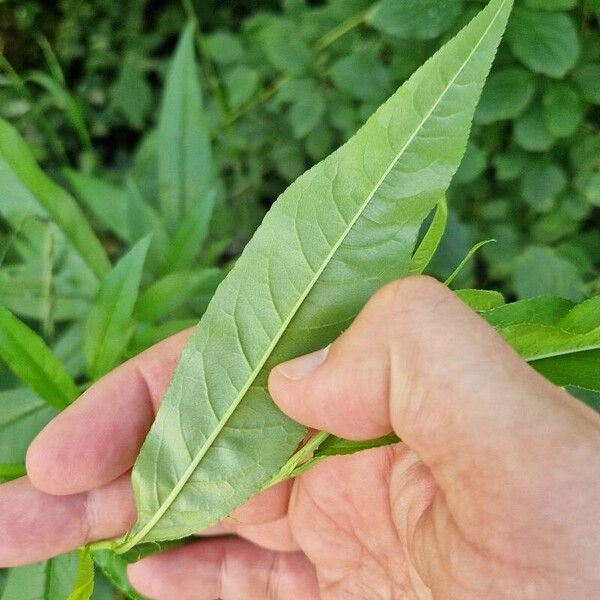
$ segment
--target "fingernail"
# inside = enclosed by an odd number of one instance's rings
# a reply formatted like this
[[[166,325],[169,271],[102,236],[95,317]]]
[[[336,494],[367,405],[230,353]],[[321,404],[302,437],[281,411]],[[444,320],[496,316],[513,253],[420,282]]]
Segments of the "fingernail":
[[[300,380],[316,369],[320,365],[323,363],[329,351],[329,345],[325,348],[283,363],[277,367],[278,371],[285,377],[293,381]]]

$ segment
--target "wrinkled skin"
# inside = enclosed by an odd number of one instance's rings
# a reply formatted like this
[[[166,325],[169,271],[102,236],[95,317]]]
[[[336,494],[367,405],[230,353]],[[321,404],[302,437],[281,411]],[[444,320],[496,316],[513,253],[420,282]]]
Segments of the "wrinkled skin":
[[[151,557],[129,568],[132,582],[144,595],[159,600],[376,599],[424,598],[589,599],[600,595],[600,417],[534,372],[477,316],[440,285],[427,278],[412,278],[387,286],[371,300],[354,323],[329,349],[285,364],[272,371],[269,386],[275,400],[287,414],[310,427],[352,439],[368,439],[395,431],[405,443],[326,461],[295,480],[263,492],[193,544]],[[27,461],[29,477],[0,487],[0,567],[38,560],[72,549],[84,542],[122,534],[136,518],[127,476],[170,378],[187,332],[167,340],[119,368],[87,391],[81,399],[51,423],[32,444]]]

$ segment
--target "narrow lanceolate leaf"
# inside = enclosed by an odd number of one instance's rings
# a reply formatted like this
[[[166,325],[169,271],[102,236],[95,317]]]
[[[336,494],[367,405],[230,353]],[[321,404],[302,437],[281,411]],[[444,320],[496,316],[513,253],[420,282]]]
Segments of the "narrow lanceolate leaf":
[[[124,352],[131,332],[130,323],[138,296],[140,283],[144,264],[151,238],[147,237],[138,242],[116,265],[102,283],[86,324],[84,348],[90,374],[96,379],[105,374],[118,363]]]
[[[421,274],[431,261],[435,253],[438,248],[446,228],[448,213],[446,197],[442,197],[438,204],[431,224],[414,254],[409,269],[409,275]]]
[[[146,600],[142,596],[137,593],[129,581],[127,575],[127,567],[128,563],[115,553],[109,550],[103,550],[101,551],[94,551],[92,554],[95,564],[99,567],[110,582],[127,598],[131,600]]]
[[[0,357],[21,380],[30,387],[51,406],[62,409],[69,405],[79,395],[76,385],[41,337],[6,309],[0,305]]]
[[[267,377],[272,367],[282,361],[328,344],[346,328],[369,298],[383,284],[407,273],[420,225],[447,188],[460,163],[465,148],[475,107],[504,29],[513,0],[494,0],[460,33],[437,53],[384,105],[348,143],[298,179],[279,198],[225,281],[221,284],[195,333],[191,336],[152,429],[145,442],[133,472],[132,479],[139,519],[126,538],[116,544],[121,553],[142,542],[184,537],[218,521],[267,483],[287,460],[306,430],[280,413],[267,393]]]
[[[86,220],[85,216],[71,196],[43,173],[21,136],[13,126],[0,118],[0,182],[3,188],[15,189],[22,195],[28,194],[28,199],[33,198],[50,218],[54,221],[94,273],[99,277],[107,273],[111,267],[103,247]]]
[[[90,600],[94,590],[94,564],[89,549],[85,548],[79,551],[79,562],[76,576],[73,588],[67,599],[68,600]]]
[[[78,555],[76,551],[47,561],[12,569],[9,573],[4,590],[1,596],[0,600],[66,600],[69,596],[76,578],[78,566]]]
[[[183,222],[186,215],[205,199],[206,194],[212,183],[212,158],[209,134],[202,103],[202,95],[195,56],[194,43],[195,27],[193,23],[189,23],[182,34],[167,78],[158,127],[157,149],[158,153],[159,195],[161,211],[166,221],[170,232],[174,233]],[[209,222],[213,206],[207,203],[205,207],[205,221]]]
[[[26,469],[24,465],[20,464],[6,464],[0,463],[0,483],[4,483],[24,476],[26,473]]]

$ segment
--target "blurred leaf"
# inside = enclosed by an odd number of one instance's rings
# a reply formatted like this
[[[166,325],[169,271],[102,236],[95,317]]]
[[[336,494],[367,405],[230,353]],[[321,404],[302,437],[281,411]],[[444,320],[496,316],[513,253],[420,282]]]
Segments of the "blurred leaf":
[[[84,349],[90,374],[96,380],[118,364],[125,350],[131,332],[130,324],[138,294],[144,263],[151,238],[147,237],[140,241],[125,255],[119,261],[103,281],[87,321],[85,334]]]
[[[566,388],[569,393],[582,401],[596,411],[600,413],[600,392],[589,390],[572,386]]]
[[[174,272],[154,282],[140,297],[136,306],[135,315],[138,320],[145,322],[154,322],[165,318],[171,315],[198,295],[202,293],[208,293],[211,297],[224,276],[223,270],[215,268],[195,271],[179,272]]]
[[[496,179],[502,182],[515,180],[521,175],[529,160],[528,155],[519,149],[515,149],[508,152],[496,154],[492,160],[496,175]]]
[[[75,582],[67,600],[90,600],[94,590],[94,563],[87,548],[79,550],[78,557],[79,562]]]
[[[430,39],[436,37],[450,28],[462,10],[462,2],[458,0],[404,0],[400,2],[396,0],[379,0],[368,13],[367,21],[370,25],[383,32],[400,38],[415,39]]]
[[[11,569],[7,579],[1,600],[59,600],[68,598],[77,575],[78,563],[77,551],[47,561]]]
[[[600,64],[590,64],[582,67],[575,71],[574,78],[579,86],[586,101],[596,105],[600,105]]]
[[[258,38],[268,60],[277,70],[294,75],[301,74],[310,67],[312,60],[312,53],[310,47],[301,39],[300,32],[294,23],[284,18],[272,16],[268,19],[258,32]]]
[[[8,482],[17,479],[26,475],[26,469],[24,464],[8,464],[0,463],[0,484]]]
[[[519,67],[509,67],[497,71],[491,75],[483,90],[481,102],[478,106],[475,117],[476,123],[487,124],[497,121],[513,119],[522,114],[532,101],[535,91],[535,84],[533,75],[528,71]]]
[[[471,141],[467,145],[466,151],[458,171],[455,176],[455,182],[463,184],[470,183],[479,177],[487,167],[487,158],[485,152]]]
[[[525,5],[530,8],[551,11],[569,10],[576,7],[578,4],[579,0],[525,0]]]
[[[0,306],[0,356],[17,376],[37,393],[50,405],[59,409],[64,408],[76,399],[79,394],[77,387],[45,342],[31,329],[2,306]]]
[[[75,97],[65,88],[64,84],[55,80],[45,73],[38,71],[34,71],[27,76],[29,80],[38,84],[53,96],[56,100],[61,108],[65,110],[67,117],[82,143],[86,148],[91,148],[92,144],[91,139],[84,117],[83,108]]]
[[[568,84],[562,83],[557,83],[548,88],[543,97],[543,116],[544,122],[549,132],[554,136],[560,138],[564,138],[572,136],[577,130],[583,122],[583,110],[579,95],[575,89]]]
[[[340,59],[333,64],[330,72],[332,80],[337,88],[359,100],[372,100],[379,101],[386,97],[391,91],[391,83],[388,71],[381,63],[374,52],[370,49],[363,49]]]
[[[112,107],[123,114],[131,126],[137,129],[142,128],[152,106],[153,100],[152,90],[141,67],[139,57],[133,54],[127,54],[118,78],[111,89]]]
[[[210,220],[216,201],[217,194],[215,188],[205,194],[204,198],[199,198],[185,220],[176,232],[167,250],[161,269],[163,275],[176,271],[182,271],[193,267],[204,244],[208,235]]]
[[[158,138],[157,143],[159,182],[159,196],[161,211],[169,232],[173,234],[200,205],[212,184],[212,155],[208,129],[203,107],[200,83],[195,58],[194,42],[195,28],[194,23],[188,23],[180,39],[167,77],[158,126]],[[205,204],[205,222],[209,221],[213,206]]]
[[[229,103],[232,108],[237,108],[252,98],[258,88],[260,81],[258,71],[245,65],[239,65],[229,71],[225,78],[226,85]]]
[[[581,272],[571,263],[559,257],[555,251],[549,248],[537,246],[531,246],[517,259],[512,277],[514,290],[520,299],[538,296],[560,296],[577,302],[583,298],[583,281]]]
[[[30,443],[49,421],[57,415],[57,410],[48,405],[45,401],[38,397],[29,388],[17,388],[8,390],[0,391],[0,463],[9,464],[24,464],[26,452]]]
[[[580,50],[578,34],[575,26],[568,15],[537,11],[516,6],[507,29],[507,40],[513,53],[522,63],[536,72],[545,74],[555,78],[561,78],[576,65]]]
[[[158,325],[152,325],[145,323],[141,323],[137,326],[128,348],[128,352],[130,356],[136,355],[170,336],[197,325],[198,317],[194,318],[171,320]]]
[[[526,113],[515,122],[514,131],[514,138],[517,144],[527,151],[534,152],[544,152],[548,150],[553,146],[555,139],[545,126],[540,105],[535,104]]]
[[[300,139],[305,137],[321,122],[326,110],[326,105],[324,97],[320,90],[316,89],[313,92],[303,95],[297,99],[292,105],[290,113],[290,121],[295,138]]]
[[[540,212],[546,212],[551,209],[555,202],[557,197],[565,190],[567,183],[566,175],[557,164],[544,162],[533,165],[527,169],[521,183],[521,195],[528,204],[536,210]]]
[[[588,180],[583,191],[585,197],[589,203],[595,206],[600,207],[600,171],[592,175]]]
[[[108,271],[110,264],[103,248],[81,211],[71,196],[47,177],[37,165],[29,149],[14,127],[0,119],[0,183],[4,189],[3,194],[13,193],[35,199],[58,225],[94,273],[100,277]]]

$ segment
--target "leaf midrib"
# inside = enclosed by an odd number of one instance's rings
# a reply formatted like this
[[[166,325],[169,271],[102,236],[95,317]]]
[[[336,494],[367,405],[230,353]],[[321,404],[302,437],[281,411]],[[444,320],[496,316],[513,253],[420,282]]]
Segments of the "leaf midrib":
[[[233,414],[257,377],[296,314],[347,236],[403,154],[412,143],[431,116],[486,38],[508,0],[503,0],[494,16],[477,43],[433,105],[420,122],[410,137],[394,158],[365,201],[360,207],[311,280],[283,323],[246,383],[205,442],[176,485],[153,516],[143,528],[123,545],[115,549],[120,554],[132,548],[150,532],[170,507],[173,503]]]

